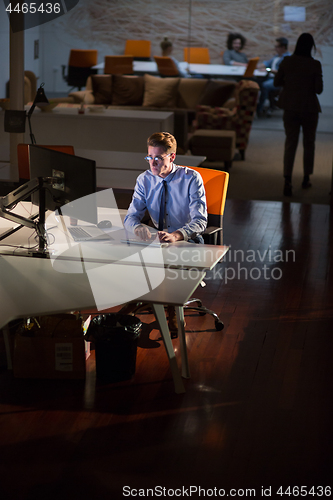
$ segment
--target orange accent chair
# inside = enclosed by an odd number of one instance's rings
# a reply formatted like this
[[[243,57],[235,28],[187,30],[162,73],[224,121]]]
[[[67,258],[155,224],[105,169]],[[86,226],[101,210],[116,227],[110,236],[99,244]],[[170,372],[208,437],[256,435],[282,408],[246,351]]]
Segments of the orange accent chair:
[[[70,52],[69,60],[68,64],[67,75],[65,73],[65,65],[62,66],[62,74],[64,79],[70,87],[75,88],[77,87],[80,91],[83,86],[85,86],[87,78],[92,74],[97,74],[97,69],[93,69],[93,66],[97,65],[98,55],[98,51],[94,50],[72,49]]]
[[[255,57],[250,59],[249,60],[245,71],[243,77],[248,78],[248,77],[252,77],[257,66],[258,60],[259,62],[259,57]]]
[[[184,61],[195,64],[210,64],[210,58],[209,49],[204,47],[189,47],[191,48],[186,47],[185,49],[184,47]]]
[[[198,171],[202,177],[206,194],[206,198],[208,217],[208,222],[207,227],[203,234],[205,243],[223,245],[223,217],[225,206],[229,177],[227,172],[210,169],[202,167],[190,167],[194,170]],[[192,310],[198,312],[200,315],[209,314],[215,319],[215,327],[217,331],[221,331],[224,327],[223,323],[214,311],[205,307],[200,299],[192,298],[184,304],[184,310]]]
[[[151,42],[148,40],[127,40],[126,42],[124,55],[129,55],[133,56],[135,60],[150,60],[151,56]]]
[[[203,234],[204,239],[206,244],[223,245],[223,217],[229,180],[229,173],[222,171],[201,167],[190,167],[190,168],[199,172],[203,180],[206,194],[207,209],[208,215],[208,222],[207,227]]]
[[[175,63],[172,58],[165,56],[154,56],[154,59],[157,65],[159,74],[162,76],[169,77],[175,76],[175,77],[179,76],[179,72],[177,67]]]

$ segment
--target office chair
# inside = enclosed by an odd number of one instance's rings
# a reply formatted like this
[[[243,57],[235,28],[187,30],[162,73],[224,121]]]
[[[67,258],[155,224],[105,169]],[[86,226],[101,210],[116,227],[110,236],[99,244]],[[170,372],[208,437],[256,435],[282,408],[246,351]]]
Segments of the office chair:
[[[185,47],[184,50],[184,61],[195,64],[210,64],[210,60],[209,49],[204,47]]]
[[[105,56],[104,74],[133,74],[133,56],[125,55],[120,56],[114,55],[109,56]]]
[[[17,145],[18,165],[19,172],[19,176],[20,180],[30,180],[29,156],[29,144],[24,144],[22,143]],[[38,146],[74,155],[74,147],[65,145],[66,146],[50,145],[40,145]]]
[[[159,74],[163,77],[163,76],[167,77],[171,77],[173,76],[177,77],[179,76],[179,72],[177,67],[175,63],[172,58],[164,56],[154,56],[154,59],[157,65]]]
[[[259,57],[255,57],[250,59],[249,60],[245,71],[243,77],[248,78],[248,77],[252,77],[257,66],[258,60],[259,62]]]
[[[97,69],[92,69],[93,66],[97,65],[97,60],[98,50],[93,50],[73,49],[70,51],[70,55],[68,64],[67,75],[65,73],[65,65],[62,65],[62,75],[64,79],[67,83],[72,89],[77,87],[80,91],[83,86],[85,86],[87,78],[92,74],[97,74]]]
[[[151,60],[151,42],[148,40],[127,40],[125,47],[124,55],[129,55],[133,56],[134,60],[148,61]]]
[[[203,234],[204,240],[206,244],[223,245],[223,217],[229,178],[229,174],[226,172],[200,167],[190,167],[194,170],[198,171],[202,177],[204,184],[206,195],[208,218],[208,222],[207,227]],[[184,310],[190,310],[198,312],[201,315],[209,314],[215,318],[215,327],[217,331],[221,331],[225,327],[217,314],[203,305],[201,300],[196,298],[192,298],[184,304]],[[194,306],[195,302],[198,306]]]

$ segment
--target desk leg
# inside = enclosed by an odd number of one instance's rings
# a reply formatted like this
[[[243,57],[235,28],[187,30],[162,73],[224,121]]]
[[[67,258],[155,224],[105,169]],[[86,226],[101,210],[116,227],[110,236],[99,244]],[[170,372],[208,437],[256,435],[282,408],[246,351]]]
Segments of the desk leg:
[[[177,394],[186,392],[185,390],[181,376],[178,368],[174,350],[171,339],[170,334],[165,315],[164,306],[160,304],[151,304],[160,329],[167,354],[172,374],[175,387],[175,391]]]
[[[182,377],[186,378],[190,378],[190,373],[188,359],[186,341],[185,331],[184,324],[184,311],[183,307],[176,307],[176,311],[178,326],[178,334],[179,338],[181,355],[182,367]]]

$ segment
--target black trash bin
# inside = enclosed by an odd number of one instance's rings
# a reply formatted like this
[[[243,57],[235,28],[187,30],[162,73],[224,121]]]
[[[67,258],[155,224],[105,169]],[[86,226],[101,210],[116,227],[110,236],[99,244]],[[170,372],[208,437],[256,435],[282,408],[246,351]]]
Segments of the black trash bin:
[[[94,317],[91,321],[87,331],[87,339],[95,341],[96,371],[96,378],[105,382],[116,382],[130,379],[135,373],[136,366],[137,342],[141,332],[142,324],[138,318],[130,315],[112,314],[105,314]]]

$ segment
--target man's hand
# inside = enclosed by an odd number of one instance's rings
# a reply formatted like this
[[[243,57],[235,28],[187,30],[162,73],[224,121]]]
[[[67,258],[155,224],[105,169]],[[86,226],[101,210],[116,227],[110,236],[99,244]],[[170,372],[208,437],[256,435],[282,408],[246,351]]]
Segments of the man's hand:
[[[152,236],[151,232],[150,231],[147,226],[139,226],[134,229],[134,234],[142,240],[145,241],[149,240]]]
[[[160,240],[160,242],[165,242],[170,243],[183,240],[183,234],[179,231],[175,231],[171,233],[166,232],[162,231],[158,231],[158,236]]]

